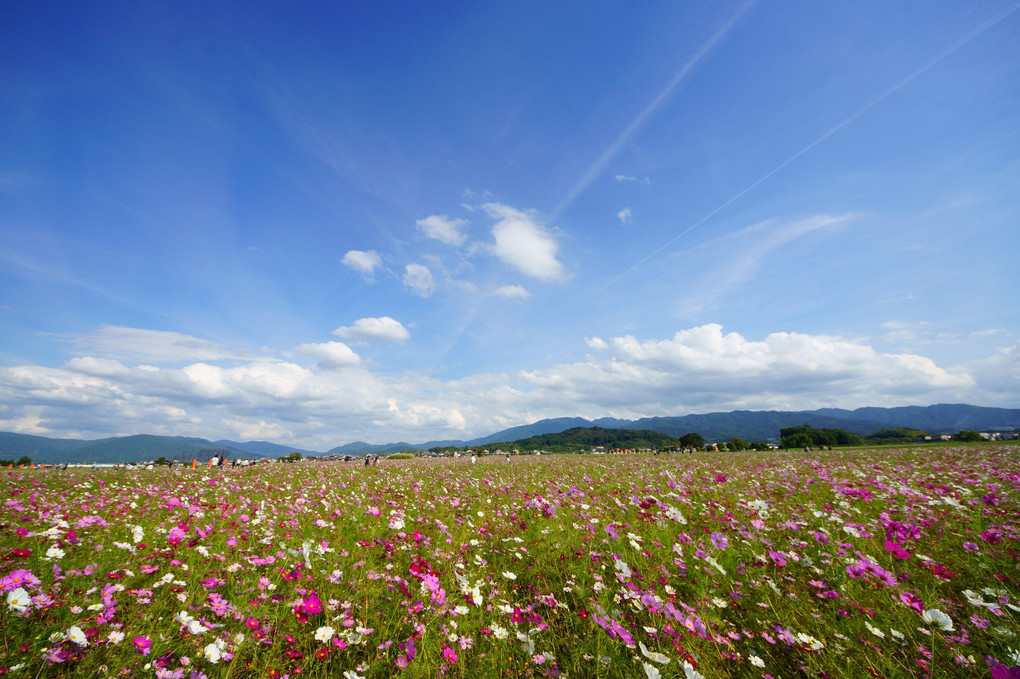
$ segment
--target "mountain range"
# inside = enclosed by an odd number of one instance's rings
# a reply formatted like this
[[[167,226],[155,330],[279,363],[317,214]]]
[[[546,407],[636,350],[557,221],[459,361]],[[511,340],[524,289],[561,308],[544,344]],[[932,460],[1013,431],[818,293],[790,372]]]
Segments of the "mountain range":
[[[736,436],[749,441],[778,441],[781,428],[807,424],[817,428],[833,428],[866,435],[882,429],[902,427],[921,430],[933,434],[973,430],[1020,430],[1020,409],[993,408],[960,404],[886,408],[867,407],[850,410],[831,408],[808,411],[738,411],[669,417],[653,417],[630,420],[603,418],[592,420],[574,417],[546,419],[469,440],[442,440],[413,444],[402,442],[381,445],[355,442],[336,447],[324,453],[262,441],[239,442],[227,440],[210,441],[202,438],[147,435],[135,435],[94,440],[60,439],[0,431],[0,459],[17,459],[26,455],[37,463],[114,463],[152,460],[162,457],[184,461],[209,459],[214,454],[237,458],[281,457],[296,451],[305,456],[387,454],[407,450],[424,450],[437,447],[488,447],[545,434],[553,434],[577,427],[600,427],[610,429],[646,429],[678,437],[691,432],[699,433],[708,441],[723,441]]]

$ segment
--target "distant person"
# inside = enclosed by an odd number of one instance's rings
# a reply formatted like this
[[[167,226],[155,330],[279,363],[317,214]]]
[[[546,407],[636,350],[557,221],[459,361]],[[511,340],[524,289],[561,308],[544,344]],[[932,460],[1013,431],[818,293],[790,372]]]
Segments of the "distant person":
[[[219,465],[219,460],[218,456],[214,456],[210,459],[209,464],[209,468],[211,469]]]
[[[472,452],[471,459],[471,463],[473,466],[476,462],[477,456],[473,453]]]
[[[364,465],[366,466],[370,466],[371,462],[371,456],[367,455],[366,454]]]

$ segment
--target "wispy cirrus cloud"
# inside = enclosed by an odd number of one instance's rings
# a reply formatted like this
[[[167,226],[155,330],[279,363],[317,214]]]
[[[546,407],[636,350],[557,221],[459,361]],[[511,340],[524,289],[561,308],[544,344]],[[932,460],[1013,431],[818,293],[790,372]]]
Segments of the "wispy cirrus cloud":
[[[238,352],[229,350],[221,344],[174,331],[153,330],[120,326],[103,325],[93,332],[62,336],[74,344],[76,353],[93,355],[135,362],[156,363],[170,363],[192,360],[216,360],[238,356]]]
[[[677,88],[688,76],[729,33],[738,22],[754,5],[755,0],[751,0],[742,5],[725,23],[702,44],[674,74],[670,80],[651,100],[604,151],[567,193],[551,214],[556,218],[605,171],[609,164],[630,141],[652,115],[663,106]],[[617,181],[626,181],[632,179],[624,175],[616,175]]]

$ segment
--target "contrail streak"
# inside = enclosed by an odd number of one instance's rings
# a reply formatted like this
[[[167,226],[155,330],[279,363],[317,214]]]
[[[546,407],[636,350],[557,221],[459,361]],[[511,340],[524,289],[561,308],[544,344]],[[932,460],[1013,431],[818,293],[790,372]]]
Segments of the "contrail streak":
[[[679,239],[704,223],[817,146],[869,111],[875,106],[899,90],[980,35],[998,24],[1020,8],[1020,3],[1014,5],[980,24],[930,60],[885,90],[862,107],[752,183],[642,259],[601,287],[597,292],[602,292],[674,243]]]
[[[557,219],[576,198],[601,175],[612,160],[656,110],[660,108],[674,90],[686,77],[729,32],[757,1],[751,0],[743,5],[735,14],[700,47],[676,73],[670,81],[648,105],[624,130],[558,204],[551,215],[552,220]]]

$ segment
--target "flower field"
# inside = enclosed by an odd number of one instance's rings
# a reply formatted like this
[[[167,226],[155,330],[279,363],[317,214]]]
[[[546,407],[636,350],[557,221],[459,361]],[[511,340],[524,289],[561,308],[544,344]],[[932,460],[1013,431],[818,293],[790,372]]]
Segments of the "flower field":
[[[688,456],[561,456],[391,461],[376,465],[308,462],[219,470],[4,470],[0,478],[0,627],[4,629],[0,674],[29,677],[364,677],[908,677],[1020,677],[1020,448],[979,447],[801,452],[700,453]]]

